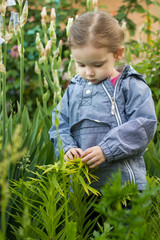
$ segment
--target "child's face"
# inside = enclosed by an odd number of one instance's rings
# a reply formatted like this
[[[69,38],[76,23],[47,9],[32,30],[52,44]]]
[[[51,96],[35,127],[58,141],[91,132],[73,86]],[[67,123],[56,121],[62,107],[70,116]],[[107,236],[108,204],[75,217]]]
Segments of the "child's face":
[[[83,46],[85,47],[76,48],[72,48],[72,54],[76,64],[76,68],[79,75],[83,78],[94,84],[97,84],[105,79],[110,76],[112,78],[116,76],[117,76],[117,72],[114,68],[115,61],[117,60],[116,55],[110,52],[109,52],[107,48],[96,48],[92,46]]]

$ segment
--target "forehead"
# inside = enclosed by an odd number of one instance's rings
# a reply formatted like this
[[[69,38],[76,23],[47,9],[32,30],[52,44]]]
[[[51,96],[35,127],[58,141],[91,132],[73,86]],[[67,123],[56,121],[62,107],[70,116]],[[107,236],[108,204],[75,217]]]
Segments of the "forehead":
[[[74,61],[86,63],[91,62],[96,62],[94,61],[99,62],[104,61],[108,58],[111,53],[109,53],[108,49],[106,48],[96,48],[92,46],[86,46],[78,48],[73,48],[71,49],[73,57],[76,60]]]

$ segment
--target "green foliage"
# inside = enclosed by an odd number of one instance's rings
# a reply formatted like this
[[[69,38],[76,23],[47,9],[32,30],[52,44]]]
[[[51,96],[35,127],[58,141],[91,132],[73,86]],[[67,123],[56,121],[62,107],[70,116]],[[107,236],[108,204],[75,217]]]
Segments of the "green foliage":
[[[108,183],[103,187],[100,202],[96,204],[96,197],[87,198],[85,194],[86,189],[80,180],[80,176],[84,178],[84,172],[89,177],[86,166],[81,163],[80,159],[77,159],[72,168],[72,162],[67,162],[62,166],[58,163],[52,165],[37,167],[44,172],[35,171],[35,177],[26,180],[12,181],[11,191],[13,195],[19,196],[16,200],[13,197],[14,205],[14,212],[12,216],[19,225],[12,225],[13,233],[17,239],[54,239],[105,240],[117,239],[122,240],[132,239],[134,240],[141,239],[150,240],[159,239],[160,233],[160,184],[160,178],[148,178],[148,184],[143,192],[138,192],[136,185],[132,184],[121,185],[121,177],[120,173],[114,174]],[[98,211],[103,217],[103,226],[99,224],[99,230],[93,230],[98,218],[91,221],[88,212],[94,206],[93,211]],[[89,188],[88,190],[94,190]]]
[[[123,0],[124,5],[123,3],[122,7],[121,5],[115,17],[121,24],[124,20],[126,23],[126,25],[128,32],[129,30],[130,36],[134,36],[136,29],[136,25],[133,20],[132,21],[129,17],[129,14],[131,14],[135,12],[137,12],[146,16],[148,16],[149,12],[139,3],[142,1],[134,0]],[[151,5],[153,4],[157,6],[160,6],[158,2],[156,1],[145,0],[144,3],[145,1],[146,5]],[[152,16],[153,19],[154,17],[154,21],[158,21],[158,18],[156,16]]]
[[[34,70],[35,63],[38,59],[38,53],[36,50],[36,33],[39,32],[41,37],[43,35],[43,31],[41,26],[40,15],[43,6],[47,7],[48,18],[52,7],[55,8],[57,14],[56,21],[56,27],[57,43],[59,43],[60,39],[64,42],[66,42],[66,34],[65,25],[66,27],[68,16],[72,17],[76,15],[79,9],[73,7],[73,4],[78,1],[74,0],[75,1],[45,1],[39,0],[41,1],[29,1],[29,12],[28,21],[25,27],[24,43],[25,53],[24,64],[25,76],[24,93],[23,97],[24,99],[24,103],[27,107],[31,116],[34,112],[36,108],[36,101],[30,100],[38,98],[41,103],[42,99],[42,94],[40,88],[40,84],[37,76]],[[9,41],[8,47],[7,62],[7,99],[8,103],[11,98],[14,105],[19,99],[19,80],[20,78],[18,61],[19,63],[19,58],[15,58],[10,55],[13,51],[13,47],[17,45],[15,36],[10,43]],[[85,6],[85,0],[79,2],[80,6]],[[63,57],[64,57],[66,49],[64,47],[63,52]],[[64,84],[61,78],[60,80],[62,85]],[[17,110],[15,104],[13,109]],[[46,23],[49,24],[49,18]],[[17,10],[18,12],[18,7],[15,7]],[[63,28],[61,26],[63,22]],[[15,52],[19,52],[16,49]]]
[[[9,180],[22,178],[24,180],[29,176],[33,176],[34,174],[36,164],[41,164],[39,165],[53,163],[55,160],[54,150],[53,145],[49,138],[48,131],[50,127],[50,122],[41,105],[37,101],[37,107],[32,123],[30,119],[27,108],[25,107],[21,115],[17,113],[13,116],[11,115],[7,124],[7,129],[6,133],[7,137],[7,142],[3,149],[2,148],[0,152],[1,160],[3,164],[8,162],[10,154],[13,159],[17,160],[15,164],[10,164],[6,165],[7,169],[7,177]],[[14,149],[11,144],[14,139],[14,132],[17,127],[19,123],[21,127],[21,133],[19,139],[16,139],[16,146],[19,146],[19,151],[23,153],[19,157],[18,152],[14,151]],[[11,212],[11,208],[12,204],[7,208],[8,215],[6,216],[7,222],[10,221],[9,213]],[[5,152],[7,153],[6,158],[3,157]],[[21,150],[26,149],[25,153]],[[0,128],[2,127],[0,124]]]
[[[85,197],[85,191],[88,195],[90,190],[95,194],[99,194],[96,190],[92,188],[84,181],[82,181],[84,175],[88,180],[90,182],[93,175],[89,173],[88,168],[85,164],[83,164],[79,158],[74,161],[70,162],[65,162],[62,166],[58,163],[50,165],[39,166],[38,169],[42,170],[42,174],[38,171],[34,172],[35,177],[30,178],[26,181],[20,180],[11,182],[11,191],[13,195],[13,207],[14,213],[11,213],[12,217],[18,224],[18,226],[11,224],[16,239],[23,239],[27,238],[36,239],[66,239],[72,239],[80,239],[87,240],[96,221],[95,219],[84,227],[85,222],[87,217],[86,214],[91,205],[91,200],[87,202]]]
[[[159,196],[160,190],[159,183],[159,179],[148,179],[148,184],[143,192],[138,192],[136,185],[132,184],[121,185],[121,177],[120,173],[116,173],[118,174],[113,175],[111,181],[105,185],[102,191],[102,197],[100,202],[97,206],[98,211],[103,213],[106,218],[106,222],[103,230],[103,234],[99,235],[94,234],[96,239],[106,239],[100,236],[107,233],[107,239],[117,239],[121,240],[134,239],[146,239],[144,240],[158,239],[160,232],[158,227],[159,227],[160,222],[158,218],[159,216],[159,207],[155,207],[156,205],[159,206]],[[154,228],[152,224],[156,221],[158,222]]]
[[[20,125],[17,124],[17,125],[14,132],[12,136],[12,141],[5,146],[7,147],[3,149],[0,153],[0,195],[1,199],[0,204],[1,213],[0,224],[1,228],[0,229],[0,239],[5,240],[6,238],[6,228],[7,230],[6,222],[7,218],[6,211],[7,210],[10,199],[10,195],[8,178],[10,174],[10,171],[15,165],[26,153],[26,149],[21,147],[22,143],[21,130]],[[0,146],[2,146],[2,142],[0,142]]]
[[[155,40],[150,41],[149,44],[145,43],[142,43],[144,44],[138,46],[139,50],[139,54],[140,52],[142,56],[142,61],[135,66],[137,70],[138,71],[143,74],[145,74],[145,78],[152,91],[154,100],[156,105],[156,110],[157,116],[159,116],[160,107],[159,109],[160,88],[160,84],[159,82],[160,74],[160,61],[159,57],[160,49],[160,37],[159,32],[157,32],[157,36]]]
[[[142,42],[134,44],[136,50],[137,49],[138,51],[140,56],[142,56],[142,61],[134,66],[135,69],[140,73],[144,75],[147,83],[151,89],[154,102],[155,106],[156,114],[158,122],[157,123],[157,130],[154,138],[149,145],[147,150],[145,154],[145,159],[147,167],[147,169],[150,175],[155,175],[160,176],[160,150],[159,152],[160,146],[160,94],[160,85],[159,81],[160,77],[160,60],[159,56],[160,50],[160,37],[159,32],[158,30],[156,40],[151,40],[149,41],[151,42],[147,43]]]

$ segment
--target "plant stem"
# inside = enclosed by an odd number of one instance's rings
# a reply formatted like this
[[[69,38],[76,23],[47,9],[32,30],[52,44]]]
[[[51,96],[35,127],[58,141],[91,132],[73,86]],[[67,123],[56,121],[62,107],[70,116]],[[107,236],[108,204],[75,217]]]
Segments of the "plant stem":
[[[20,28],[21,42],[21,47],[20,52],[21,50],[20,57],[20,113],[22,113],[23,107],[23,94],[24,88],[23,90],[24,86],[24,28],[22,27]],[[20,17],[22,14],[22,6],[20,6]]]
[[[1,86],[2,80],[2,73],[0,73],[0,111],[1,113],[2,103],[2,94],[1,96],[2,92],[2,84]],[[0,116],[0,121],[1,119],[1,114]]]
[[[2,233],[3,240],[7,239],[6,238],[6,211],[4,210],[7,210],[3,208],[2,210],[1,208],[1,219]],[[4,183],[3,181],[2,192],[2,197],[4,200],[5,197],[4,196],[5,194]]]
[[[40,68],[40,74],[38,74],[38,79],[40,86],[41,95],[43,96],[44,94],[43,87],[42,78],[41,71],[41,67],[39,63],[38,66],[39,70]]]
[[[50,76],[49,72],[48,72],[46,68],[44,74],[50,87],[51,87],[52,92],[54,93],[55,89],[54,90],[54,85]]]
[[[7,117],[6,106],[6,73],[1,74],[3,75],[3,82],[2,87],[3,91],[2,106],[2,118],[3,134],[3,146],[5,145],[6,137],[6,121]],[[7,43],[4,42],[4,48],[3,63],[6,69],[6,63],[7,47]],[[3,15],[3,36],[5,36],[5,18]]]

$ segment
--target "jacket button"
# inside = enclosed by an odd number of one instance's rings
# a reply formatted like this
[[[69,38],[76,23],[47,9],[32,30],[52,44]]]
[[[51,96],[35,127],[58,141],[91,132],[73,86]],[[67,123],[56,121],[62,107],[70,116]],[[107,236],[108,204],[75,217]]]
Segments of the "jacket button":
[[[87,89],[89,90],[86,90],[86,94],[90,94],[91,90]]]
[[[88,81],[88,85],[91,85],[93,83],[89,82]]]

